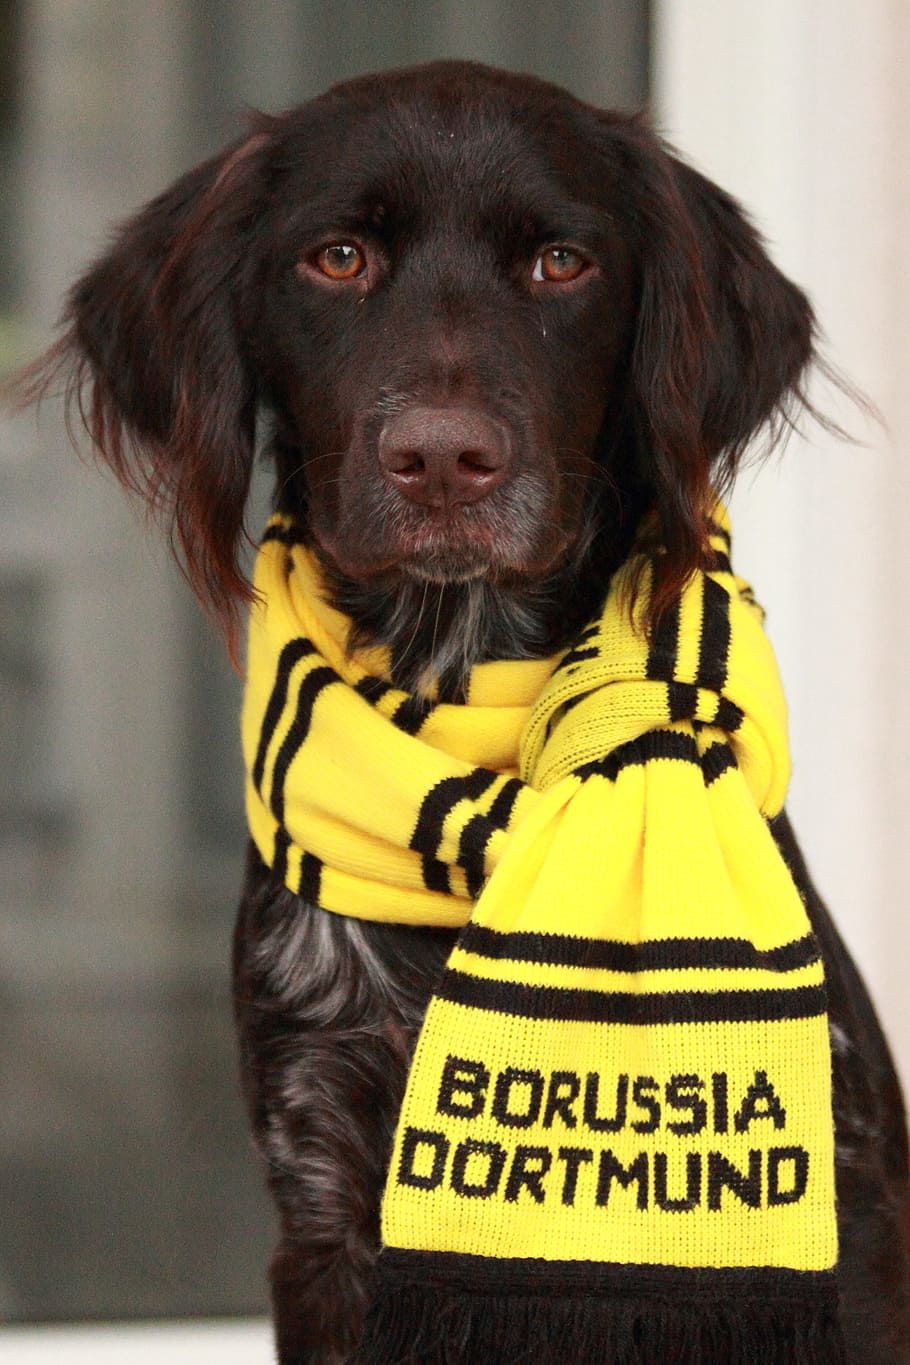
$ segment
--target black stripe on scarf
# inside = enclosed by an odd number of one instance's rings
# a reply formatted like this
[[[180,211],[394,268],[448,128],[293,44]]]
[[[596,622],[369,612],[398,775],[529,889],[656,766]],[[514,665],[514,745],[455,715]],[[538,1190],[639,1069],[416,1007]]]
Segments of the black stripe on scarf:
[[[384,679],[367,674],[353,685],[353,690],[370,704],[375,706],[382,697],[392,689],[392,684]]]
[[[494,960],[509,960],[560,966],[584,967],[631,973],[680,968],[758,968],[785,972],[805,967],[819,960],[818,947],[812,934],[776,948],[761,951],[748,940],[733,938],[688,939],[674,938],[633,943],[589,939],[566,935],[520,931],[505,933],[469,922],[461,932],[458,945],[463,950]]]
[[[400,703],[391,717],[392,723],[406,734],[416,736],[429,714],[435,709],[436,703],[430,700],[413,695],[407,695],[404,700]]]
[[[475,814],[466,824],[462,831],[456,861],[465,871],[469,895],[476,899],[482,890],[486,877],[486,853],[490,837],[498,830],[505,829],[511,817],[515,802],[523,786],[519,779],[513,778],[506,781],[503,787],[494,800],[488,814]]]
[[[718,698],[717,709],[712,724],[729,734],[733,734],[738,730],[744,719],[744,713],[738,706],[727,697],[722,696]]]
[[[309,639],[302,637],[290,641],[282,650],[276,668],[275,679],[263,719],[256,756],[251,774],[253,782],[260,796],[267,753],[277,725],[287,703],[290,675],[296,664],[306,656],[315,652],[315,647]]]
[[[646,679],[654,681],[672,681],[676,671],[680,626],[680,609],[678,598],[661,615],[653,631],[645,673]]]
[[[697,681],[703,687],[721,694],[728,673],[728,656],[731,635],[730,624],[730,598],[725,589],[709,576],[704,576],[703,585],[702,623]]]
[[[443,836],[444,822],[451,811],[462,799],[477,800],[499,776],[494,770],[476,767],[465,778],[455,777],[444,778],[427,793],[422,803],[409,847],[423,856],[422,873],[427,890],[451,893],[448,865],[435,856]]]
[[[806,986],[775,990],[686,991],[672,992],[606,992],[486,980],[448,967],[437,989],[436,996],[457,1003],[509,1016],[575,1022],[654,1025],[675,1023],[744,1022],[807,1018],[826,1013],[826,998],[824,986]]]
[[[667,686],[667,701],[670,720],[674,722],[693,718],[696,714],[698,703],[698,688],[693,684],[670,682]]]
[[[624,768],[643,765],[653,760],[670,759],[692,763],[701,767],[706,785],[709,785],[729,769],[737,766],[735,756],[727,743],[722,740],[716,741],[701,755],[693,735],[667,730],[653,730],[616,748],[604,757],[582,764],[573,773],[582,780],[598,775],[614,782]]]
[[[282,882],[286,882],[288,862],[288,853],[290,845],[290,838],[287,831],[283,826],[279,826],[276,832],[272,867],[277,878]]]
[[[700,697],[699,687],[694,684],[674,683],[667,683],[667,702],[670,721],[675,722],[694,718],[697,714]],[[744,713],[735,703],[722,695],[717,697],[714,715],[708,723],[723,730],[728,734],[733,734],[738,730],[744,720]]]
[[[422,875],[424,885],[427,890],[448,894],[452,893],[448,864],[434,857],[423,856],[421,861]]]
[[[575,665],[593,658],[597,658],[600,652],[600,647],[596,642],[599,626],[595,624],[586,628],[575,640],[570,648],[561,660],[558,666],[559,671],[573,672]],[[588,644],[593,639],[596,643]]]
[[[755,1295],[768,1302],[783,1299],[830,1301],[836,1280],[831,1271],[804,1271],[772,1266],[723,1267],[685,1267],[604,1262],[547,1260],[520,1257],[496,1258],[457,1252],[404,1250],[390,1247],[383,1249],[380,1262],[384,1274],[394,1275],[403,1287],[412,1282],[462,1292],[484,1294],[506,1292],[588,1296],[602,1294],[611,1299],[625,1295],[682,1296],[687,1299],[728,1301],[734,1304],[744,1295]]]
[[[719,741],[712,744],[704,753],[700,755],[700,759],[705,785],[709,786],[727,771],[737,766],[736,759],[729,745],[724,741]]]
[[[710,537],[721,539],[728,553],[729,553],[732,544],[730,532],[719,522],[712,517],[708,522],[708,532]]]
[[[310,903],[317,906],[320,902],[322,863],[314,854],[303,852],[301,860],[300,874],[297,887],[297,894]],[[282,882],[286,882],[288,869],[288,854],[290,846],[290,839],[286,829],[280,825],[276,833],[274,854],[272,867],[276,875]]]
[[[461,833],[456,861],[465,871],[469,895],[474,899],[479,896],[486,879],[485,854],[489,839],[496,827],[486,815],[476,814],[467,822]]]
[[[427,718],[436,707],[436,703],[430,700],[407,694],[398,705],[389,720],[399,729],[412,736],[416,736]],[[368,675],[358,681],[354,686],[354,690],[372,705],[376,705],[378,701],[390,691],[394,690],[392,683],[377,677]]]
[[[518,778],[510,778],[505,783],[491,805],[488,818],[497,828],[505,829],[511,818],[513,809],[518,796],[524,787],[524,783]]]
[[[314,706],[317,699],[328,685],[342,682],[333,669],[327,666],[313,668],[302,681],[298,695],[295,716],[276,756],[273,772],[270,800],[270,807],[276,819],[281,823],[284,817],[284,785],[288,770],[293,759],[306,739],[311,725]]]
[[[483,768],[475,768],[465,777],[446,777],[439,782],[424,796],[409,846],[412,850],[431,856],[435,855],[442,838],[445,820],[451,811],[462,799],[477,800],[492,784],[498,776],[494,770]]]
[[[323,864],[319,858],[312,854],[304,852],[302,856],[298,893],[303,899],[315,905],[320,904],[321,878]]]

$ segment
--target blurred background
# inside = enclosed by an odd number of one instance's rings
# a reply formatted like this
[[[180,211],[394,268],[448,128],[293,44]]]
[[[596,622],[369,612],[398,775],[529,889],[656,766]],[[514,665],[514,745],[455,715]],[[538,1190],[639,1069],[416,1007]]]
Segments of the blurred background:
[[[67,285],[104,243],[111,224],[238,132],[244,105],[276,111],[360,71],[458,55],[538,73],[599,104],[650,109],[666,136],[749,207],[782,267],[813,294],[831,357],[882,409],[881,426],[840,411],[864,444],[849,446],[812,431],[761,474],[745,476],[734,503],[737,563],[765,601],[791,704],[795,773],[791,810],[811,865],[872,988],[906,1081],[909,1077],[910,707],[908,496],[910,313],[909,9],[892,0],[765,0],[577,0],[563,6],[533,1],[338,0],[0,0],[0,371],[11,369],[47,344]],[[0,421],[0,1320],[18,1322],[245,1315],[263,1312],[271,1217],[237,1097],[226,964],[244,840],[237,726],[239,682],[156,538],[108,480],[73,455],[55,403],[41,413]]]

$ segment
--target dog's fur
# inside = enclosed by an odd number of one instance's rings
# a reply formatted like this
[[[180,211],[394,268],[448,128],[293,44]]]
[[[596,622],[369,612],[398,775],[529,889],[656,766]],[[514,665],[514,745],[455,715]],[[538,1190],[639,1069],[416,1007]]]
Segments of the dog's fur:
[[[281,117],[256,117],[246,138],[186,176],[137,215],[71,293],[63,339],[23,384],[30,395],[68,364],[95,444],[118,474],[170,517],[192,583],[234,639],[238,609],[250,595],[238,558],[258,422],[266,424],[278,506],[302,522],[323,560],[335,600],[355,621],[357,639],[388,642],[397,683],[420,691],[437,675],[444,696],[459,697],[467,668],[482,658],[538,656],[564,645],[592,612],[648,509],[667,549],[654,595],[657,614],[704,556],[712,487],[728,482],[747,443],[762,429],[773,438],[802,406],[801,382],[813,357],[813,318],[805,296],[775,269],[735,202],[669,152],[639,119],[595,110],[542,82],[458,62],[354,80]],[[235,941],[236,1009],[249,1110],[282,1223],[271,1276],[282,1365],[342,1362],[356,1341],[377,1252],[379,1198],[413,1038],[453,935],[338,918],[293,897],[251,852]],[[843,1314],[852,1360],[884,1364],[910,1360],[907,1272],[907,1152],[899,1087],[872,1008],[781,817],[775,830],[809,908],[826,960],[833,1039]],[[555,245],[577,255],[541,255]]]

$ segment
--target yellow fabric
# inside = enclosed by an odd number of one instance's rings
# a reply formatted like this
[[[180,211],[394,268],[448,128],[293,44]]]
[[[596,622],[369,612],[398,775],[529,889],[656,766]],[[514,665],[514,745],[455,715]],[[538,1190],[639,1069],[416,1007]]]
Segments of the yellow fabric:
[[[473,671],[465,706],[423,704],[388,685],[384,652],[346,653],[348,622],[321,599],[318,567],[285,522],[275,521],[259,555],[243,725],[249,823],[259,851],[291,887],[332,911],[380,920],[466,926],[428,1011],[403,1104],[383,1210],[386,1246],[482,1256],[699,1267],[766,1266],[825,1271],[836,1262],[830,1069],[822,969],[803,905],[766,823],[782,806],[789,777],[785,706],[773,655],[749,588],[728,568],[729,528],[720,509],[712,542],[718,567],[696,575],[650,636],[640,625],[647,606],[650,567],[633,558],[615,575],[600,616],[559,660],[481,665]]]

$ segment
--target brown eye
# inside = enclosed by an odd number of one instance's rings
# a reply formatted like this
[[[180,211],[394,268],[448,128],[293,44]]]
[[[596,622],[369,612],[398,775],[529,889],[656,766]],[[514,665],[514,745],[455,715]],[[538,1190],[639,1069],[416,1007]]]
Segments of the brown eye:
[[[587,269],[588,261],[570,246],[554,245],[542,251],[535,262],[532,274],[532,280],[554,283],[565,283],[575,280]]]
[[[335,243],[324,248],[315,256],[315,265],[329,279],[339,281],[354,279],[364,273],[366,266],[365,256],[360,248],[350,243]]]

